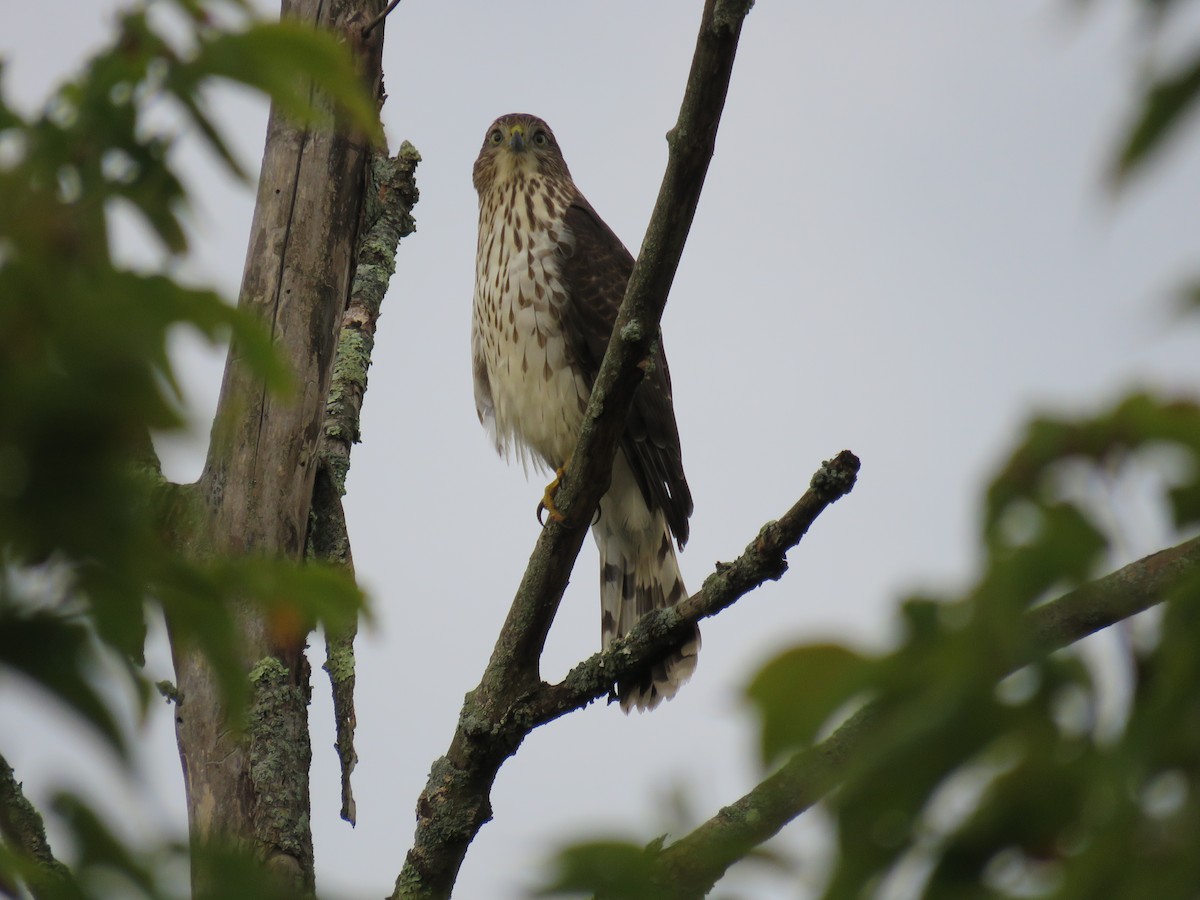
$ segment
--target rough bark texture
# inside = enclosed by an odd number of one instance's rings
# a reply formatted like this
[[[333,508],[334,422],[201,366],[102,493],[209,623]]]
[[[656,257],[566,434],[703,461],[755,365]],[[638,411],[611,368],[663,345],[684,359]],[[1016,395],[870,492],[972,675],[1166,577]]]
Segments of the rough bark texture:
[[[349,304],[344,312],[326,408],[310,517],[309,552],[312,557],[353,571],[353,561],[342,502],[352,446],[360,439],[359,424],[377,323],[395,262],[399,240],[416,230],[412,212],[418,198],[414,175],[421,156],[406,140],[395,158],[375,152],[368,168],[368,189]],[[357,817],[350,778],[358,760],[353,741],[356,721],[353,697],[355,682],[354,639],[357,631],[356,622],[346,628],[326,634],[326,661],[323,666],[331,681],[337,736],[335,745],[341,765],[342,818],[354,825]]]
[[[0,754],[0,834],[11,853],[29,859],[42,873],[42,879],[31,878],[28,886],[36,900],[60,894],[53,888],[69,875],[66,867],[54,857],[46,835],[42,817],[25,796],[12,768],[4,757]],[[19,896],[15,885],[7,886],[0,880],[0,894]]]
[[[506,727],[515,703],[540,685],[539,662],[544,643],[593,513],[608,484],[614,455],[634,392],[659,331],[659,323],[712,156],[742,24],[750,3],[706,0],[678,123],[668,136],[669,160],[658,199],[585,414],[580,440],[555,501],[565,521],[550,523],[541,534],[479,687],[468,695],[447,754],[434,763],[427,785],[418,801],[416,833],[392,897],[445,897],[451,893],[469,843],[491,815],[490,789],[501,764],[515,752],[527,729]]]
[[[195,492],[202,522],[192,547],[199,557],[209,552],[299,559],[303,554],[326,399],[337,336],[350,285],[369,147],[361,136],[299,128],[272,109],[238,306],[267,326],[280,353],[293,370],[295,389],[289,396],[272,395],[240,359],[237,345],[230,350],[206,467]],[[307,662],[302,654],[306,635],[295,629],[276,629],[249,604],[238,613],[245,665],[253,680],[250,733],[230,730],[211,671],[198,652],[174,647],[178,689],[177,736],[185,778],[191,839],[195,844],[224,844],[250,850],[303,894],[313,890],[313,862],[308,817]],[[340,35],[356,53],[369,91],[379,90],[383,30],[362,42],[359,32],[378,7],[372,0],[284,0],[282,14]],[[194,869],[196,893],[206,893],[202,871]]]

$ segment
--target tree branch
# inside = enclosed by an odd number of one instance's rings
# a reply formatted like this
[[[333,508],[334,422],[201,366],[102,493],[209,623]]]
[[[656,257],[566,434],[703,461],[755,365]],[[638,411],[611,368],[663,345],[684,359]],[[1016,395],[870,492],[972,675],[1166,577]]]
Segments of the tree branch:
[[[558,685],[541,684],[535,691],[523,698],[514,710],[513,721],[523,723],[526,731],[559,717],[608,693],[613,683],[655,661],[689,635],[694,624],[725,609],[767,580],[777,580],[787,571],[786,553],[799,543],[813,522],[829,505],[849,493],[855,484],[860,462],[850,451],[843,451],[823,464],[811,479],[810,488],[781,519],[767,523],[739,558],[732,563],[719,563],[699,591],[672,608],[656,610],[642,617],[628,635],[618,640],[605,652],[598,653],[574,668]]]
[[[395,158],[376,151],[368,167],[364,217],[357,248],[355,273],[347,308],[343,315],[330,387],[327,399],[309,522],[308,551],[311,556],[353,572],[353,562],[342,502],[352,445],[360,440],[360,419],[377,324],[401,240],[416,228],[411,214],[419,196],[413,176],[421,155],[405,140]],[[354,707],[355,661],[353,644],[358,626],[353,619],[344,630],[326,632],[326,670],[331,682],[337,738],[335,743],[341,766],[342,818],[354,825],[356,813],[350,778],[358,758],[353,744],[356,719]]]
[[[783,766],[748,793],[663,851],[656,861],[664,896],[684,898],[704,896],[734,863],[832,791],[844,777],[852,760],[871,742],[879,707],[868,703],[822,743],[797,753]],[[1200,572],[1200,537],[1144,558],[1025,614],[1029,637],[1029,654],[1016,668],[1165,601],[1182,578]]]
[[[48,881],[64,880],[70,876],[65,865],[55,858],[48,842],[42,817],[24,795],[21,784],[16,781],[14,771],[4,757],[0,754],[0,835],[16,854],[29,858],[45,875]],[[37,885],[29,885],[35,899],[57,892],[45,892]]]
[[[614,456],[642,370],[638,366],[652,359],[662,315],[713,152],[741,28],[750,3],[707,0],[677,125],[668,133],[669,159],[658,199],[585,414],[580,439],[555,501],[566,520],[548,525],[541,534],[481,682],[467,697],[448,755],[436,761],[419,802],[416,834],[392,897],[445,897],[450,893],[470,841],[491,815],[489,793],[500,764],[518,749],[519,741],[498,739],[494,732],[520,697],[539,687],[539,657],[592,515],[608,485]]]

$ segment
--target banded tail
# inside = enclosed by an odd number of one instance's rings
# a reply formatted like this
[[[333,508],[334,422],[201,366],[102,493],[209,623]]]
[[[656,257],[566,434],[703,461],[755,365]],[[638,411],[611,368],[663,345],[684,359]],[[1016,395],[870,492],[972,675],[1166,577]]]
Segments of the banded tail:
[[[649,512],[636,485],[621,482],[633,478],[619,452],[611,486],[600,504],[600,515],[592,529],[599,551],[602,619],[602,648],[607,651],[613,640],[629,633],[639,618],[650,610],[675,605],[687,596],[680,571],[671,534],[661,511]],[[664,699],[671,699],[694,672],[701,643],[699,629],[695,627],[693,636],[681,647],[640,675],[617,684],[617,693],[623,712],[652,710]]]

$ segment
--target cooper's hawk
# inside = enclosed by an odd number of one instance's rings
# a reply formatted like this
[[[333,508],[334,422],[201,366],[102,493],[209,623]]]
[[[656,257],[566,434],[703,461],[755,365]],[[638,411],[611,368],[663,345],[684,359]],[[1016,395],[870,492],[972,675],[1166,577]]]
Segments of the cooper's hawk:
[[[472,326],[472,346],[476,408],[502,456],[518,455],[560,471],[576,446],[586,405],[634,265],[634,259],[575,186],[551,129],[539,117],[514,113],[497,119],[489,128],[472,174],[479,197],[479,228]],[[686,595],[671,538],[685,544],[693,501],[684,476],[666,358],[660,340],[655,364],[638,388],[614,464],[611,481],[592,529],[600,555],[603,648],[630,631],[637,619],[651,609],[675,604]],[[640,677],[616,686],[623,710],[648,709],[673,696],[694,670],[701,637],[697,629],[693,639]]]

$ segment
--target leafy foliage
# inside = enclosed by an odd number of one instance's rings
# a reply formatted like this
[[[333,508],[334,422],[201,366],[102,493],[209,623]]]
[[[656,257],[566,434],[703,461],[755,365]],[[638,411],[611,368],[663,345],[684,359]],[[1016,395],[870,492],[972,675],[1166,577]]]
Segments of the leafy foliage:
[[[1164,72],[1160,66],[1147,79],[1140,105],[1120,142],[1111,170],[1111,178],[1119,185],[1141,169],[1162,149],[1193,113],[1200,94],[1200,50],[1196,50],[1183,60],[1169,65]],[[1151,18],[1150,34],[1167,30],[1183,16],[1185,5],[1176,0],[1140,0]]]
[[[783,754],[812,744],[820,727],[837,711],[870,686],[873,673],[871,663],[861,655],[840,645],[820,644],[797,647],[781,654],[761,669],[747,689],[748,698],[765,714],[761,744],[764,763],[779,761]]]
[[[602,840],[567,848],[556,858],[557,870],[550,884],[539,893],[544,896],[575,896],[603,898],[618,898],[622,900],[656,900],[662,896],[661,889],[654,883],[654,858],[659,849],[658,842],[645,847],[617,840]]]
[[[96,681],[100,656],[125,660],[131,683],[144,704],[153,691],[140,672],[148,609],[159,607],[169,613],[175,638],[204,650],[235,713],[247,691],[232,601],[263,604],[271,627],[293,634],[322,620],[336,627],[359,612],[363,598],[345,576],[313,565],[212,557],[194,528],[189,489],[164,482],[150,443],[150,431],[181,428],[180,393],[167,346],[168,334],[182,326],[215,341],[233,340],[270,390],[288,391],[289,375],[262,329],[211,291],[188,287],[159,272],[123,269],[109,251],[111,220],[118,209],[133,210],[160,244],[165,261],[187,252],[185,190],[172,165],[172,138],[151,126],[150,109],[173,108],[235,175],[244,176],[205,108],[205,89],[217,78],[263,90],[284,111],[312,128],[352,127],[372,140],[379,136],[379,120],[348,55],[332,38],[298,22],[266,23],[253,20],[244,4],[202,0],[150,0],[119,15],[112,42],[30,116],[0,101],[0,489],[0,668],[20,673],[54,695],[121,753],[128,742]],[[64,797],[55,807],[74,835],[79,855],[72,880],[46,882],[42,896],[112,896],[162,896],[161,860],[133,855],[78,798]],[[0,885],[37,870],[20,852],[0,852]],[[315,96],[331,97],[332,108],[317,108]]]
[[[746,690],[762,721],[760,745],[767,766],[789,755],[815,766],[810,747],[855,704],[869,703],[869,739],[858,743],[839,787],[825,802],[836,821],[837,849],[824,897],[857,899],[888,885],[905,897],[1192,897],[1200,874],[1194,848],[1200,821],[1200,572],[1191,572],[1176,585],[1155,637],[1134,647],[1135,698],[1126,720],[1102,729],[1097,721],[1102,693],[1091,670],[1074,651],[1044,655],[1030,629],[1027,613],[1044,599],[1093,579],[1106,557],[1110,537],[1094,521],[1085,498],[1068,499],[1063,479],[1083,466],[1102,472],[1151,466],[1167,447],[1173,451],[1172,478],[1161,478],[1165,501],[1180,523],[1196,524],[1187,502],[1200,486],[1200,405],[1135,393],[1093,418],[1035,420],[990,487],[981,533],[987,560],[974,586],[959,599],[912,597],[900,606],[906,633],[894,651],[873,658],[833,644],[794,647],[765,664]],[[612,890],[612,886],[666,885],[650,854],[607,842],[571,847],[558,858],[557,894]]]

